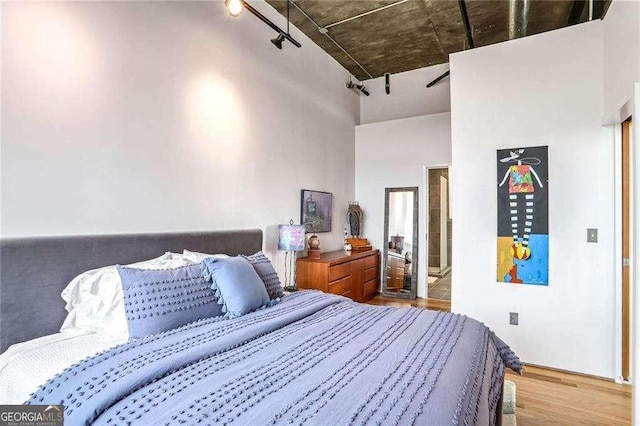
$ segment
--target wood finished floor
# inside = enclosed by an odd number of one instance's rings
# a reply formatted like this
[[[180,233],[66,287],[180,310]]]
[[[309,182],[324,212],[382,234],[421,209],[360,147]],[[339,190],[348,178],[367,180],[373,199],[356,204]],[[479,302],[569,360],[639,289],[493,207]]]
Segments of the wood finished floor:
[[[374,305],[382,305],[400,307],[418,307],[426,309],[450,312],[450,306],[451,304],[449,300],[425,299],[417,299],[413,300],[388,297],[379,294],[365,302],[366,303]]]
[[[618,384],[611,381],[567,373],[559,372],[539,367],[525,366],[524,375],[520,376],[512,372],[507,373],[506,379],[516,383],[516,416],[518,426],[543,425],[631,425],[631,386]]]
[[[516,417],[518,426],[563,425],[631,425],[631,386],[617,384],[612,381],[556,371],[534,366],[526,366],[522,377],[508,370],[506,379],[516,383]],[[420,299],[412,300],[398,299],[377,295],[366,303],[402,307],[414,306],[433,310],[450,311],[450,302],[430,299]]]

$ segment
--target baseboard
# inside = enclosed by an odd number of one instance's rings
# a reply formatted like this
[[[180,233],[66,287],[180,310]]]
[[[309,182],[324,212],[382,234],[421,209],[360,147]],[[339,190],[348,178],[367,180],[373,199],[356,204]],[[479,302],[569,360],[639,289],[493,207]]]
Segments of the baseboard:
[[[590,378],[611,382],[616,382],[615,378],[611,378],[594,375],[579,372],[546,366],[529,363],[523,362],[526,371],[526,367],[529,366],[556,372],[574,375]]]

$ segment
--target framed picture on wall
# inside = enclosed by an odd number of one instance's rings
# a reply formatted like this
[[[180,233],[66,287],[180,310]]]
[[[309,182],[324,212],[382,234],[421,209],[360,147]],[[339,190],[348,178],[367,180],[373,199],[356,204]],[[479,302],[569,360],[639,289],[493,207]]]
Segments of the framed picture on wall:
[[[549,242],[548,209],[548,146],[518,148],[497,150],[497,210],[498,214],[497,259],[497,278],[498,282],[547,286],[549,282]]]
[[[301,216],[300,223],[305,225],[307,232],[313,233],[328,232],[332,231],[332,193],[326,192],[302,189],[301,192]]]

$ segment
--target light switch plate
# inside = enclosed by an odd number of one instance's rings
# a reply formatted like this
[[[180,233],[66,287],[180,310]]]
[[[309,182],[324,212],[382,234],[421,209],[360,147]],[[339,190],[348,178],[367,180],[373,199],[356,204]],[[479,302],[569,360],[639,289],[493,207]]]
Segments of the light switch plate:
[[[598,241],[598,229],[596,228],[588,228],[587,231],[587,242],[592,243],[597,243]]]
[[[510,312],[509,319],[510,326],[511,325],[518,325],[519,321],[519,314],[514,312]]]

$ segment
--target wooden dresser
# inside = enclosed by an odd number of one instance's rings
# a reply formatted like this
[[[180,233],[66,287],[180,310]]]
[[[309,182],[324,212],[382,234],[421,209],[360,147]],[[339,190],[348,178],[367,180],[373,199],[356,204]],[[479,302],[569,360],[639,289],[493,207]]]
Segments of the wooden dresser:
[[[378,292],[379,284],[380,257],[379,250],[358,251],[348,252],[341,250],[322,253],[319,259],[298,258],[296,264],[297,288],[302,289],[314,289],[329,293],[342,295],[357,301],[362,301],[372,297]]]

